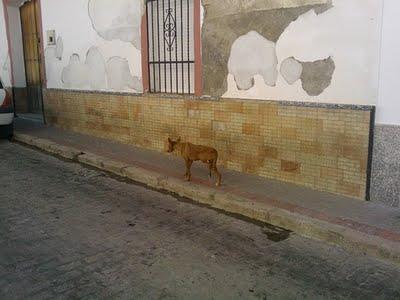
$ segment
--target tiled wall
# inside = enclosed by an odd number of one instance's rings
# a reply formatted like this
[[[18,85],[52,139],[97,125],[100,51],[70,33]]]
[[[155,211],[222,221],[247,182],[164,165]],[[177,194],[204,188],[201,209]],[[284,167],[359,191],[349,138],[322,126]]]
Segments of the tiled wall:
[[[140,96],[53,90],[45,90],[44,95],[46,117],[49,122],[63,128],[160,151],[164,150],[164,143],[168,136],[174,137],[181,136],[184,141],[216,147],[220,154],[220,164],[230,169],[245,172],[339,194],[364,199],[366,195],[370,118],[370,109],[332,108],[296,106],[283,102],[223,99],[216,101],[176,99],[146,95]]]

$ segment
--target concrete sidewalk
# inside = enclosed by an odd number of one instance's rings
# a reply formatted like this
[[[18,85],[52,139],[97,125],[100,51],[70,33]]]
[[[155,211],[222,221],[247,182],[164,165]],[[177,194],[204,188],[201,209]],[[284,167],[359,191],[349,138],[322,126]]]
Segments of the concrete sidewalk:
[[[17,119],[15,140],[41,149],[45,151],[107,171],[148,185],[155,188],[167,190],[222,210],[242,215],[288,229],[306,236],[342,246],[353,251],[400,263],[400,210],[327,193],[319,192],[293,185],[228,170],[222,168],[223,186],[217,189],[208,179],[206,167],[198,163],[194,164],[192,172],[193,182],[183,182],[184,162],[177,157],[113,142],[52,127],[43,126],[29,120]]]

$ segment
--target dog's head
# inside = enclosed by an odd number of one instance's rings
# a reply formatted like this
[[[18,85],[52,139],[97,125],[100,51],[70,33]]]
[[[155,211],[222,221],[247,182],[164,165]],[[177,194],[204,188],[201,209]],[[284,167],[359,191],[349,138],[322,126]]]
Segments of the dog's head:
[[[175,150],[176,143],[177,145],[181,140],[180,136],[176,141],[171,140],[173,139],[168,138],[168,143],[167,152],[171,153],[172,152]]]

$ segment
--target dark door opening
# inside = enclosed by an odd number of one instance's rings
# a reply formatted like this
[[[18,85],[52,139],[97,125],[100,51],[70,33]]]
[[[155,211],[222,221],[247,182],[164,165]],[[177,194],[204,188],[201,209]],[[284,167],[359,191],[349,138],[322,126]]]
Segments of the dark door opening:
[[[24,5],[20,7],[21,24],[23,44],[25,69],[27,89],[28,112],[32,114],[43,114],[43,106],[41,72],[44,70],[41,70],[40,30],[38,17],[39,9],[40,9],[38,0],[34,0],[30,1],[26,1]]]

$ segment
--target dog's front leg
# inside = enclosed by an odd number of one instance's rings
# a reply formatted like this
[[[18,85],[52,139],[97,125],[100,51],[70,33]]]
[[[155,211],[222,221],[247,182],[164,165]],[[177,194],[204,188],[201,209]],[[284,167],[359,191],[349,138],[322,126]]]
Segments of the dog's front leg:
[[[208,176],[209,178],[210,181],[212,177],[213,161],[211,160],[210,160],[208,162],[209,174]]]
[[[186,167],[185,180],[190,181],[191,179],[191,166],[193,162],[192,160],[186,159],[185,161]]]

